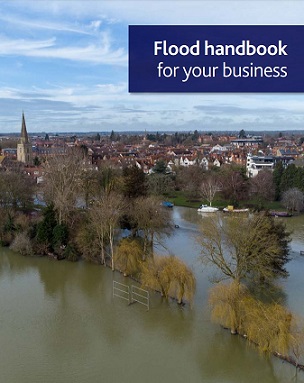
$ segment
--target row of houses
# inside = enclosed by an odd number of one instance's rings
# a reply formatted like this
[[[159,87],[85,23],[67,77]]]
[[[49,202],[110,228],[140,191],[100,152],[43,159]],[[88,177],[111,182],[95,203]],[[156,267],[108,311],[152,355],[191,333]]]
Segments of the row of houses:
[[[214,166],[218,167],[225,165],[237,164],[246,167],[247,177],[255,177],[260,170],[267,169],[272,170],[277,162],[282,162],[284,167],[295,162],[299,167],[303,161],[304,146],[296,143],[295,139],[278,138],[270,143],[264,141],[263,136],[255,136],[240,138],[220,135],[222,142],[219,143],[218,137],[202,135],[200,139],[192,145],[180,145],[172,146],[156,142],[149,142],[144,134],[136,144],[124,144],[120,142],[112,142],[108,139],[96,140],[86,137],[70,137],[48,136],[44,138],[34,137],[30,142],[26,127],[24,115],[22,117],[21,138],[16,148],[3,148],[0,158],[0,168],[8,167],[15,161],[23,163],[26,167],[25,171],[39,182],[43,179],[44,164],[50,157],[65,155],[70,147],[82,149],[86,155],[86,167],[90,166],[92,169],[97,168],[104,162],[109,162],[118,167],[122,168],[126,166],[135,165],[143,170],[147,174],[152,172],[156,163],[161,160],[167,164],[167,172],[173,172],[176,167],[200,166],[207,170]],[[39,166],[33,166],[34,163],[43,163]]]

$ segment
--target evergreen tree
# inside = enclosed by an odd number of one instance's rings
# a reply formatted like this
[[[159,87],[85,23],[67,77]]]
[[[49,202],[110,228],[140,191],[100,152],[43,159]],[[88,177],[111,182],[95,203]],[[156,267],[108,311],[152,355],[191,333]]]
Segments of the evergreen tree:
[[[145,176],[144,172],[135,165],[131,166],[133,167],[127,167],[123,169],[123,189],[124,195],[130,198],[136,198],[140,196],[146,196],[147,194],[147,185]]]
[[[54,249],[57,248],[61,246],[66,246],[68,242],[68,229],[66,225],[64,224],[59,225],[59,224],[55,226],[52,232],[52,246]]]
[[[160,174],[164,174],[166,173],[167,165],[164,160],[160,159],[162,160],[158,160],[153,168],[153,171],[156,173]]]
[[[275,187],[275,200],[279,200],[280,199],[281,191],[281,181],[284,170],[282,162],[278,162],[275,166],[273,173],[273,180]]]
[[[199,137],[199,134],[197,130],[195,130],[192,137],[194,141],[197,141]]]
[[[243,128],[239,133],[239,138],[246,138],[246,134]]]
[[[304,192],[304,169],[299,167],[297,168],[296,169],[296,173],[294,181],[294,187],[299,189],[300,191]]]
[[[116,136],[113,130],[112,130],[110,135],[110,139],[111,141],[115,141],[116,137]]]
[[[289,165],[288,165],[286,169],[284,171],[281,178],[280,187],[281,193],[291,188],[295,187],[297,174],[297,169],[295,165],[293,164]]]
[[[53,231],[57,224],[55,212],[53,204],[45,208],[43,212],[43,220],[38,224],[37,228],[37,232],[36,236],[37,242],[42,243],[46,243],[49,247],[53,241]]]
[[[36,165],[37,167],[41,165],[41,162],[37,156],[36,155],[33,162],[35,167]]]

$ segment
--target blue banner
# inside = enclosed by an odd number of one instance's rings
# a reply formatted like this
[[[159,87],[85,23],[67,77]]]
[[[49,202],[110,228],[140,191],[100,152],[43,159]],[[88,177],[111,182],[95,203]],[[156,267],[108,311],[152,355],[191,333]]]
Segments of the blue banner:
[[[304,26],[191,26],[149,26],[131,25],[129,29],[129,92],[304,92]]]

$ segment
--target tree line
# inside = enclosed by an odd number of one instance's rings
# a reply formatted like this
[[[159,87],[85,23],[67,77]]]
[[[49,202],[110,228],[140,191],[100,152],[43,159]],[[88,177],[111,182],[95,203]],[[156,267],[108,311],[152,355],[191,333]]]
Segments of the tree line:
[[[2,245],[8,245],[14,250],[24,255],[39,255],[74,261],[81,259],[108,266],[140,281],[146,286],[160,291],[164,297],[175,297],[181,304],[184,298],[191,301],[195,288],[195,279],[193,273],[183,262],[173,255],[165,257],[154,254],[156,246],[162,243],[164,237],[171,234],[173,226],[169,210],[162,205],[162,198],[150,193],[145,174],[137,166],[127,167],[121,170],[106,164],[97,170],[92,170],[86,163],[86,158],[82,150],[76,150],[65,156],[50,159],[44,166],[45,178],[42,188],[37,190],[46,206],[40,212],[33,208],[33,198],[37,189],[30,178],[21,172],[10,171],[0,172],[0,205],[2,216],[0,231],[0,238]]]
[[[270,202],[279,201],[286,208],[292,212],[301,212],[304,208],[304,169],[296,166],[292,164],[284,168],[282,163],[278,162],[273,171],[265,170],[260,171],[254,178],[247,178],[245,167],[233,164],[222,165],[221,167],[213,167],[207,171],[199,166],[186,167],[177,169],[175,180],[175,189],[181,189],[189,200],[202,199],[212,204],[213,200],[219,200],[218,204],[223,205],[244,206],[253,208],[257,210],[265,210]]]

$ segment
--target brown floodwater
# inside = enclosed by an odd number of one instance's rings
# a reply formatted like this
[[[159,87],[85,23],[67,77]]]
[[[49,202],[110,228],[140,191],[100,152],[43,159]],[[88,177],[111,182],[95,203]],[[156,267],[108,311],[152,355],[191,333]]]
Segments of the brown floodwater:
[[[175,224],[179,225],[170,238],[165,241],[165,247],[158,246],[159,253],[172,253],[184,259],[193,269],[197,278],[197,290],[192,308],[188,306],[180,307],[174,302],[166,302],[156,293],[151,293],[150,310],[138,304],[128,306],[127,302],[112,295],[113,280],[129,284],[135,283],[103,267],[82,262],[76,263],[58,262],[44,258],[26,258],[15,254],[8,249],[0,248],[0,383],[95,383],[103,382],[142,383],[172,382],[205,383],[283,383],[294,382],[295,369],[287,363],[260,355],[254,347],[211,322],[207,298],[210,285],[208,274],[199,261],[199,247],[195,239],[199,233],[198,226],[204,218],[192,209],[174,207],[172,214]],[[293,230],[291,248],[291,260],[288,265],[291,277],[282,283],[286,296],[285,301],[290,308],[304,316],[303,293],[304,257],[300,256],[300,250],[304,250],[304,216],[286,219],[287,226]],[[304,374],[299,372],[297,382],[304,383]]]

